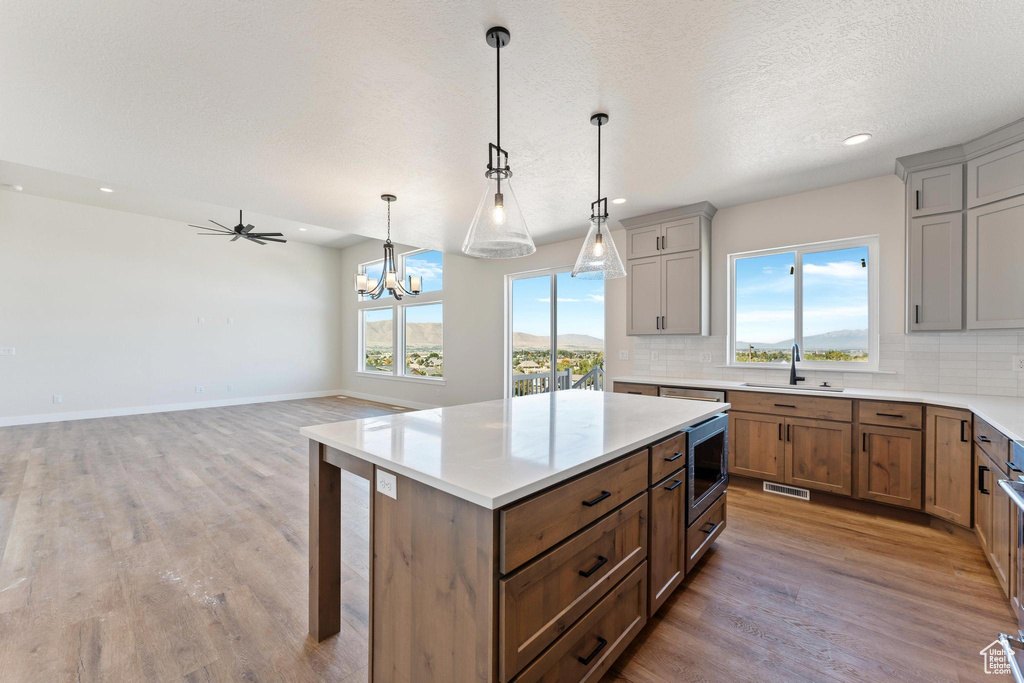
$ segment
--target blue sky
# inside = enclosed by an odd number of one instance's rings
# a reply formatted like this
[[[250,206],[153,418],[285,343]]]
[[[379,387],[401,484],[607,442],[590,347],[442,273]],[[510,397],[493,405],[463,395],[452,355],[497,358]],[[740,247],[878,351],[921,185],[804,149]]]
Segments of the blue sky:
[[[803,281],[804,337],[837,330],[868,328],[868,269],[861,266],[861,260],[868,257],[868,247],[805,253],[803,257]],[[736,259],[736,341],[770,343],[791,339],[794,335],[794,276],[789,274],[795,259],[793,252]]]
[[[573,278],[569,273],[559,273],[557,277],[557,296],[558,334],[584,334],[600,339],[604,338],[604,282],[600,280],[581,280]],[[513,280],[513,331],[543,336],[550,335],[550,310],[551,303],[550,276]]]

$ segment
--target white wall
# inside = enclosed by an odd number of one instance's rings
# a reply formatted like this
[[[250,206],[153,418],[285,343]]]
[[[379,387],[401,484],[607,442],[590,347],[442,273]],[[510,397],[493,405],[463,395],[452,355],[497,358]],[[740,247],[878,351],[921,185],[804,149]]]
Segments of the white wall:
[[[343,270],[347,275],[343,308],[346,325],[342,347],[343,389],[350,395],[383,399],[414,406],[452,405],[500,398],[504,390],[505,294],[506,274],[573,265],[583,241],[582,233],[580,238],[542,246],[532,256],[508,260],[488,260],[468,258],[458,254],[444,253],[444,384],[422,380],[398,380],[358,373],[359,362],[356,297],[352,289],[351,278],[359,264],[381,258],[380,241],[368,241],[342,251]],[[619,349],[630,348],[625,333],[625,279],[606,282],[605,293],[606,316],[605,323],[606,356],[617,358]],[[632,371],[628,363],[610,359],[608,369],[619,374]],[[624,233],[614,230],[613,236],[620,249],[624,247]],[[412,249],[396,245],[396,253]]]
[[[342,317],[341,253],[337,250],[295,243],[259,245],[199,237],[183,223],[10,192],[0,192],[0,347],[16,347],[15,357],[0,356],[0,421],[18,422],[11,417],[141,408],[212,401],[241,402],[248,398],[322,392],[341,388]],[[64,397],[61,405],[52,403],[54,393]],[[195,385],[203,385],[205,393],[195,393]]]

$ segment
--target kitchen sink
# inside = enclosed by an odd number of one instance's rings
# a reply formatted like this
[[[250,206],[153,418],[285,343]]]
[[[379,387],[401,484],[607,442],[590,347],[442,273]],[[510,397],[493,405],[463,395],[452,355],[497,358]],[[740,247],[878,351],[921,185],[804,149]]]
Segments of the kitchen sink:
[[[755,383],[743,383],[742,386],[761,388],[782,389],[806,391],[814,391],[840,393],[844,391],[843,388],[811,386],[783,384]]]

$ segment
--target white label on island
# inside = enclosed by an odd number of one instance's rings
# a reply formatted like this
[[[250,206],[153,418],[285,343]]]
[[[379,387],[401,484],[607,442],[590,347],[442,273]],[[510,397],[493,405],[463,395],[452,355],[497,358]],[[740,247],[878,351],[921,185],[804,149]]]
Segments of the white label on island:
[[[397,483],[396,476],[378,468],[376,471],[376,487],[377,491],[394,499],[397,499]]]

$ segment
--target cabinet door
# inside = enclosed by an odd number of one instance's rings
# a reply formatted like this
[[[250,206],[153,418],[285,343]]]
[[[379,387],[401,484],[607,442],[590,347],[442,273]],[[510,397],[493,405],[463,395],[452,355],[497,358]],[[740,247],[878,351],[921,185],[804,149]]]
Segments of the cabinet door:
[[[990,487],[992,508],[990,545],[991,551],[990,562],[1005,595],[1009,597],[1010,536],[1011,531],[1010,518],[1011,506],[1015,509],[1005,491],[996,483],[1000,477],[998,464],[988,459],[988,464],[993,474]]]
[[[963,164],[958,164],[914,172],[909,175],[907,187],[909,192],[908,201],[911,218],[915,217],[963,210]]]
[[[1024,141],[1020,141],[976,158],[967,162],[967,207],[971,208],[1017,195],[1024,194]]]
[[[634,229],[627,231],[626,244],[626,259],[643,258],[662,254],[661,248],[662,228],[660,224]]]
[[[773,481],[782,482],[785,476],[785,461],[784,418],[768,415],[729,411],[729,472],[735,474]]]
[[[669,254],[700,249],[700,215],[688,218],[662,224],[662,254]]]
[[[864,499],[921,510],[921,473],[922,451],[921,433],[917,430],[875,426],[862,426],[859,431],[858,478],[857,497]]]
[[[1017,197],[967,211],[967,329],[1024,328],[1024,268],[1020,268],[1020,258],[1024,251],[1024,197]]]
[[[786,455],[785,460],[786,482],[798,486],[826,491],[849,496],[852,491],[851,442],[851,425],[846,423],[796,418],[786,418],[785,425]]]
[[[686,560],[685,540],[686,534],[685,514],[686,510],[686,470],[682,469],[651,488],[649,494],[650,510],[648,550],[649,590],[648,615],[652,615],[681,582],[685,574]]]
[[[974,519],[975,531],[981,547],[988,557],[991,553],[992,499],[992,487],[996,486],[995,481],[996,474],[989,466],[989,458],[979,449],[974,449],[975,476]]]
[[[962,299],[963,227],[962,212],[931,217],[916,218],[910,221],[909,240],[909,287],[910,291],[909,330],[960,330],[963,326]]]
[[[970,412],[952,409],[928,406],[926,410],[925,431],[925,493],[924,510],[931,514],[969,528],[971,524],[971,420],[972,416]]]
[[[662,332],[669,334],[701,334],[701,264],[699,251],[691,251],[662,257],[663,289],[662,293],[663,313]]]
[[[627,288],[627,335],[661,334],[662,296],[662,265],[660,256],[651,258],[628,261],[627,266],[628,277]]]
[[[1022,566],[1022,551],[1024,551],[1024,529],[1022,525],[1021,514],[1015,506],[1011,506],[1010,513],[1010,527],[1011,531],[1010,540],[1010,600],[1019,624],[1024,624],[1024,586],[1024,566]]]

